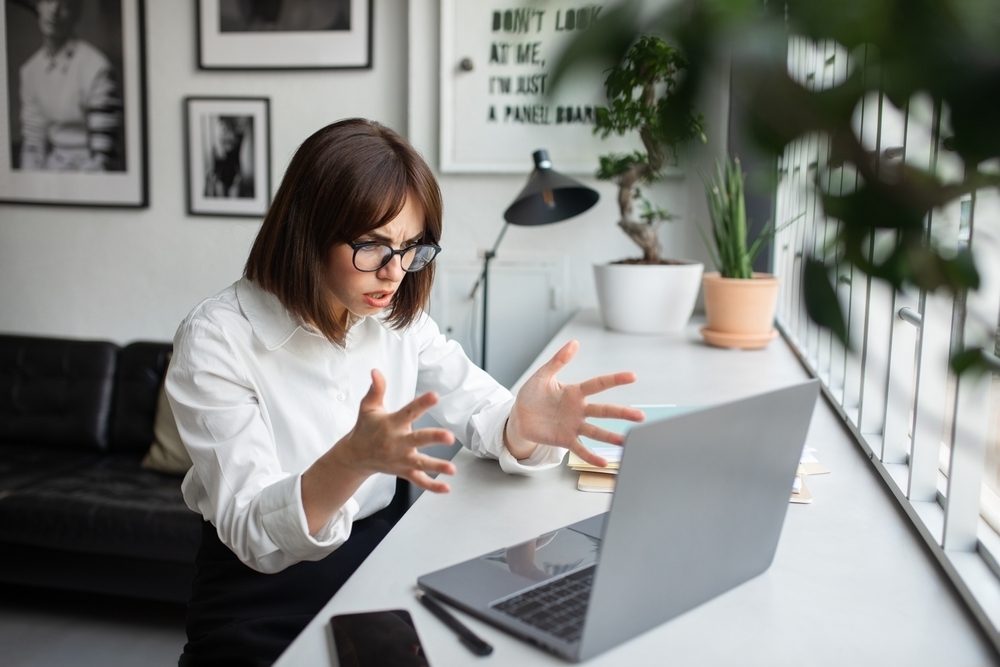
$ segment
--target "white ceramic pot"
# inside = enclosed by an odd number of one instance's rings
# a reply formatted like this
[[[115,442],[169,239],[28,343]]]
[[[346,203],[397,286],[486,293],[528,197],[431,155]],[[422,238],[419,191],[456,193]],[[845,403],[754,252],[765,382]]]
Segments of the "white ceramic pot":
[[[594,265],[594,271],[598,298],[603,321],[608,329],[630,333],[651,334],[672,333],[682,331],[692,315],[701,283],[704,265],[690,260],[679,264],[665,265],[618,264]]]

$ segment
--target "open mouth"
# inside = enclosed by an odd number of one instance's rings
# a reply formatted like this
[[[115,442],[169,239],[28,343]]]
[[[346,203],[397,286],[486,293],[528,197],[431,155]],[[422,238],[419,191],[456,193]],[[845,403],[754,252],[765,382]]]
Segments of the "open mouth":
[[[377,308],[384,308],[390,304],[393,293],[386,291],[384,292],[376,292],[364,294],[364,300],[370,307]]]

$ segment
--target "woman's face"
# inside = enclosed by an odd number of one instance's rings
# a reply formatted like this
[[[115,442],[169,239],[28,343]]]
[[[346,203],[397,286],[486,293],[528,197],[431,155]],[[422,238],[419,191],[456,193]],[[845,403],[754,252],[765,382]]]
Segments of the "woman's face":
[[[334,313],[339,320],[346,323],[347,313],[358,317],[373,315],[389,306],[396,291],[406,274],[401,267],[401,256],[394,256],[387,265],[373,272],[361,272],[353,266],[353,249],[348,244],[337,244],[330,250],[327,265],[327,275],[333,298]],[[377,241],[386,243],[397,249],[416,243],[422,238],[424,231],[423,212],[413,196],[408,196],[403,207],[397,216],[381,227],[359,238],[354,241]]]

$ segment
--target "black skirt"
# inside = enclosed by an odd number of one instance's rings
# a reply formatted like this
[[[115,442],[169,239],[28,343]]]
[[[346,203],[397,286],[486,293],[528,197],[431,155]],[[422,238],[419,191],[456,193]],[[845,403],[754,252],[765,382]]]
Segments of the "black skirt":
[[[271,665],[337,591],[390,530],[392,523],[381,518],[371,517],[354,522],[349,540],[322,560],[301,562],[273,574],[260,573],[243,564],[231,550],[220,541],[215,528],[210,522],[204,522],[200,549],[196,558],[197,570],[187,617],[187,643],[179,662],[179,667],[226,666],[244,666],[262,667]]]

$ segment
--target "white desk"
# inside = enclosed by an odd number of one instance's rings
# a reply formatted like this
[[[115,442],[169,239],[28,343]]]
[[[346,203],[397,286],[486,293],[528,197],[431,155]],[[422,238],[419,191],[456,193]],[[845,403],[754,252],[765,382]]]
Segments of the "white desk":
[[[761,576],[587,663],[593,665],[737,665],[842,666],[945,665],[952,667],[999,664],[997,657],[860,450],[821,396],[806,441],[832,473],[807,480],[815,500],[811,505],[790,505],[773,566]],[[576,474],[564,468],[528,477],[504,475],[494,461],[479,460],[464,450],[454,459],[458,469],[449,495],[423,494],[376,550],[279,659],[278,667],[331,665],[328,619],[336,613],[404,608],[411,612],[431,665],[563,665],[568,664],[458,611],[454,613],[496,648],[489,658],[477,659],[412,596],[418,575],[518,542],[606,510],[611,496],[576,491]],[[525,376],[569,339],[581,341],[580,354],[559,377],[568,381],[617,370],[635,370],[639,382],[613,390],[601,399],[623,403],[709,404],[805,380],[807,374],[780,337],[764,351],[719,350],[702,344],[694,322],[684,334],[658,337],[631,336],[604,331],[595,312],[579,313],[559,332]]]

